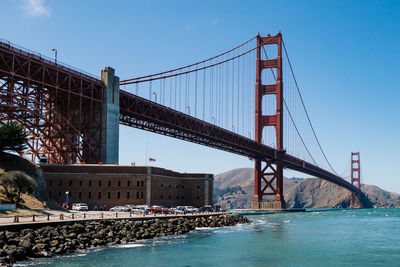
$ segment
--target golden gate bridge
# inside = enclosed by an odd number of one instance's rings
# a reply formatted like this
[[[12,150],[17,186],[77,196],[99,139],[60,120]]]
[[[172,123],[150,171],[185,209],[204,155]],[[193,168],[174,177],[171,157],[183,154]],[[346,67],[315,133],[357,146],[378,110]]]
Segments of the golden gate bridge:
[[[352,191],[352,205],[367,206],[369,202],[361,189],[360,153],[351,153],[350,181],[339,176],[328,159],[318,138],[301,93],[282,35],[278,34],[273,36],[257,36],[219,55],[185,66],[158,73],[119,81],[112,68],[106,67],[99,78],[0,39],[0,124],[14,119],[24,125],[29,134],[29,149],[25,153],[34,161],[45,155],[50,163],[118,163],[118,124],[125,125],[173,137],[248,157],[255,160],[255,185],[252,209],[285,209],[283,194],[283,170],[287,168],[327,180]]]

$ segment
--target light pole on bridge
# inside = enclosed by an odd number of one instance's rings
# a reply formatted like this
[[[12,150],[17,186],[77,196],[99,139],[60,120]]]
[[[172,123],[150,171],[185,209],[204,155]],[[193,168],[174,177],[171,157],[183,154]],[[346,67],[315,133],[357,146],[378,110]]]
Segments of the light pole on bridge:
[[[157,93],[155,92],[153,92],[153,94],[155,97],[155,101],[157,104]]]
[[[54,51],[55,55],[55,64],[57,64],[57,49],[54,48],[50,50],[53,51]]]

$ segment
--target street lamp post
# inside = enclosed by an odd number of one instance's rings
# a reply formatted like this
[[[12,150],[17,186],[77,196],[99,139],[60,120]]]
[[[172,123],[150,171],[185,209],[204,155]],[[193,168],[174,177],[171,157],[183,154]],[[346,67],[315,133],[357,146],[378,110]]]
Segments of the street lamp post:
[[[157,93],[155,92],[153,92],[153,95],[155,95],[155,101],[157,104]]]
[[[70,192],[68,191],[65,192],[66,196],[66,207],[68,210],[69,205],[68,207],[69,200],[69,196]]]
[[[50,50],[53,51],[55,52],[55,64],[57,64],[57,49],[54,48]]]
[[[188,105],[186,108],[188,112],[188,115],[190,115],[190,107]]]

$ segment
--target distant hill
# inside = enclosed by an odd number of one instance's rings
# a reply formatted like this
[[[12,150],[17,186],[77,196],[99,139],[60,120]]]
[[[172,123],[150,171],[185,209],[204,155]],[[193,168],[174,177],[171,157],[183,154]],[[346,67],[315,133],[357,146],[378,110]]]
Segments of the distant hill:
[[[284,193],[288,208],[344,208],[349,207],[350,201],[351,193],[347,190],[334,184],[321,179],[311,178],[292,178],[290,179],[284,178]],[[216,190],[215,201],[216,204],[226,208],[249,208],[253,197],[254,183],[254,169],[250,168],[239,168],[215,176],[214,185]],[[362,189],[374,205],[374,207],[400,207],[400,195],[395,193],[388,192],[376,186],[370,185],[363,185]]]
[[[229,208],[250,208],[254,192],[254,169],[250,168],[239,168],[220,174],[216,175],[214,179],[214,185],[215,191],[221,190],[229,188],[240,187],[245,193],[239,190],[227,194],[219,195],[214,196],[217,201],[214,202],[222,207]],[[284,186],[285,190],[290,190],[296,186],[298,182],[290,179],[284,178]]]

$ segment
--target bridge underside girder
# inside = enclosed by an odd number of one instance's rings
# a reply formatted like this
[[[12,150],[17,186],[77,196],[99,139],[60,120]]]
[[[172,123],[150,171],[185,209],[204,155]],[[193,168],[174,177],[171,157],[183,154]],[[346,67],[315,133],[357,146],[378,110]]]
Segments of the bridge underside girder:
[[[174,110],[124,91],[120,91],[120,123],[124,125],[141,129],[211,147],[273,164],[278,161],[279,151],[268,146],[255,142],[255,141],[185,114]],[[359,192],[359,190],[351,184],[336,175],[317,166],[287,154],[282,151],[282,167],[294,170],[320,178],[344,187],[352,192]]]

